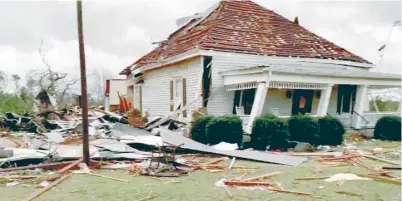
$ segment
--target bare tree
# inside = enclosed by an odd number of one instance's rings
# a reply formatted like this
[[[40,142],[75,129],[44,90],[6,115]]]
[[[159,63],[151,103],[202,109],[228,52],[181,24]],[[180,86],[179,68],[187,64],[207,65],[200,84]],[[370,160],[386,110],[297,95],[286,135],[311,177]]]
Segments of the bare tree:
[[[73,86],[80,81],[80,78],[74,78],[65,73],[56,72],[50,63],[46,59],[46,55],[43,49],[43,42],[42,40],[39,49],[38,47],[38,52],[43,62],[47,68],[46,70],[36,70],[32,71],[29,77],[28,82],[32,84],[32,87],[38,87],[40,91],[45,90],[50,94],[56,96],[59,102],[59,105],[64,105],[64,97]]]

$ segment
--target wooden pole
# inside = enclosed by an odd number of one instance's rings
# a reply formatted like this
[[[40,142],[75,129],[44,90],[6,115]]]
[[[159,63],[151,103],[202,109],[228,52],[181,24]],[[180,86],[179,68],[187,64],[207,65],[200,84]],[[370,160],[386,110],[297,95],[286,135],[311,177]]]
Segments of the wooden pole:
[[[82,10],[82,2],[81,0],[77,0],[77,19],[78,31],[79,47],[80,59],[81,81],[81,98],[82,114],[83,136],[83,158],[85,163],[89,166],[90,164],[89,143],[88,128],[88,106],[87,91],[86,72],[85,59],[84,40],[83,33]]]

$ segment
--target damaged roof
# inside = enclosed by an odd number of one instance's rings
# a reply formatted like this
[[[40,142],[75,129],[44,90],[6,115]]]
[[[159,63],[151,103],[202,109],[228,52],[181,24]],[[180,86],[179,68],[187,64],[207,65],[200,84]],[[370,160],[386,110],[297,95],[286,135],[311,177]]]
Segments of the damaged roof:
[[[194,18],[175,32],[169,36],[167,40],[161,42],[158,47],[135,62],[135,65],[140,66],[156,62],[161,59],[172,57],[193,49],[207,50],[258,55],[272,56],[310,58],[342,60],[364,63],[370,63],[362,58],[309,31],[297,23],[291,21],[274,12],[263,7],[249,0],[222,0],[214,10],[203,17]]]

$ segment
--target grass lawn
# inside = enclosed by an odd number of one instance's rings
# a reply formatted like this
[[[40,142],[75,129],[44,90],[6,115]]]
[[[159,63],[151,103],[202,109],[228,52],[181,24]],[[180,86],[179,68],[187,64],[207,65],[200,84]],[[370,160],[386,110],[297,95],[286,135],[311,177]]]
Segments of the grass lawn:
[[[131,201],[140,200],[151,193],[156,196],[153,201],[176,200],[188,201],[215,200],[265,200],[317,200],[340,201],[370,200],[377,201],[394,201],[401,200],[401,185],[384,183],[376,181],[346,181],[342,183],[329,183],[322,180],[296,181],[293,179],[304,177],[317,177],[330,176],[336,173],[358,173],[365,174],[372,173],[365,169],[353,166],[341,167],[328,167],[317,163],[311,158],[307,162],[297,167],[278,165],[237,160],[236,165],[257,166],[261,167],[246,177],[255,176],[275,171],[281,170],[285,173],[267,180],[272,183],[279,182],[285,189],[290,190],[315,193],[318,197],[313,197],[273,192],[260,190],[240,189],[228,187],[233,197],[229,197],[224,188],[215,186],[215,182],[223,178],[234,178],[239,176],[244,172],[233,170],[227,170],[217,173],[210,173],[202,170],[191,173],[187,176],[161,181],[142,176],[127,175],[125,170],[96,170],[100,174],[128,180],[128,183],[92,176],[75,174],[39,197],[34,201]],[[14,200],[22,200],[38,189],[33,186],[26,186],[20,185],[12,187],[6,187],[2,184],[0,191],[2,195],[1,200],[7,201]],[[367,141],[361,141],[356,145],[364,149],[371,149],[375,147],[391,147],[398,149],[401,144],[393,142]],[[382,163],[366,159],[361,159],[366,165],[388,165]],[[338,194],[334,191],[341,191],[353,193],[357,195]],[[400,171],[393,171],[393,175],[400,176]],[[229,164],[231,160],[226,160],[223,164]],[[180,181],[177,183],[169,183],[169,181]],[[394,161],[399,161],[401,157],[397,157]]]

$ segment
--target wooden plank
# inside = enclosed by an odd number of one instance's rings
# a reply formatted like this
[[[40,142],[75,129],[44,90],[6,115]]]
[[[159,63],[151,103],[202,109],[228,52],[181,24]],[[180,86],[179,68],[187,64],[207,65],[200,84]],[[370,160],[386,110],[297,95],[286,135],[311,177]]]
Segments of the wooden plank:
[[[275,172],[274,172],[258,176],[245,179],[243,179],[240,181],[249,182],[259,180],[271,178],[271,177],[276,176],[284,173],[281,171],[277,171]]]
[[[301,195],[311,196],[314,195],[313,193],[305,192],[292,191],[283,189],[271,188],[267,188],[267,190],[278,192],[285,193],[287,193]]]
[[[58,179],[54,181],[47,186],[35,192],[25,199],[23,200],[26,201],[30,201],[34,199],[39,196],[45,192],[49,190],[53,187],[60,183],[66,179],[71,175],[69,174],[65,174],[67,175],[64,175]]]
[[[270,186],[274,185],[272,183],[264,182],[253,182],[237,181],[224,181],[225,185],[230,186]]]
[[[86,174],[99,177],[104,178],[105,178],[118,181],[125,182],[127,183],[128,181],[129,180],[125,180],[117,178],[106,176],[105,175],[101,175],[93,173],[86,173]]]
[[[373,160],[380,161],[386,163],[388,163],[394,165],[400,165],[400,164],[394,161],[389,160],[373,156],[366,155],[362,155],[365,157]]]
[[[293,180],[318,180],[327,179],[330,177],[307,177],[305,178],[297,178]]]
[[[69,165],[58,171],[59,174],[63,174],[73,168],[78,165],[78,164],[83,162],[83,158],[81,158],[73,162]]]
[[[376,181],[388,183],[394,184],[401,185],[401,180],[397,179],[399,180],[393,180],[381,177],[368,175],[362,174],[355,174],[361,177],[369,178],[374,180]]]

